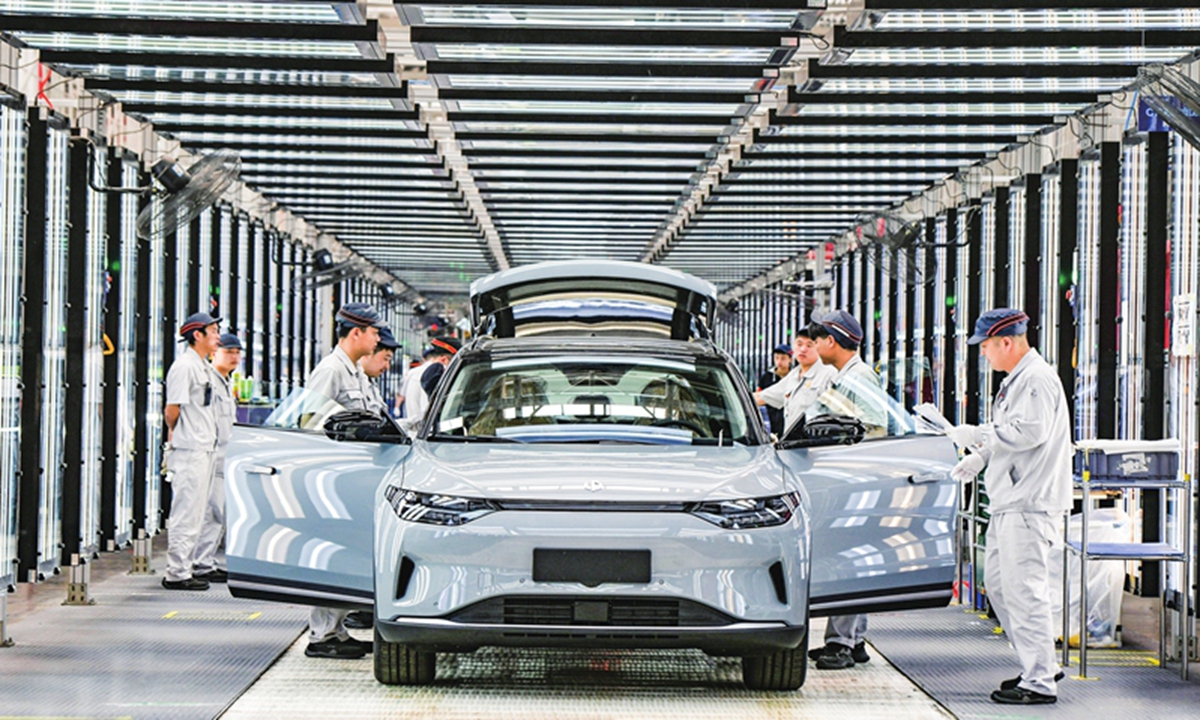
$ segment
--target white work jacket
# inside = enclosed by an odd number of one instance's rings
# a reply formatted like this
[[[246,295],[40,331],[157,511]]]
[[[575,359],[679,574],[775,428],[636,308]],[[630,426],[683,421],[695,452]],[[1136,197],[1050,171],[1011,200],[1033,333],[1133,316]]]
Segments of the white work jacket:
[[[316,366],[310,375],[305,387],[308,390],[320,393],[349,410],[366,411],[370,409],[368,405],[369,393],[369,379],[359,366],[339,347],[335,347],[333,351]]]
[[[989,500],[989,512],[994,515],[1006,512],[1034,512],[1061,513],[1070,510],[1072,502],[1071,465],[1072,450],[1071,427],[1067,401],[1057,372],[1032,348],[1001,383],[993,406],[991,423],[980,426],[980,441],[972,450],[980,452],[987,464],[984,480]]]
[[[217,395],[219,388],[210,365],[190,344],[180,352],[171,366],[166,377],[165,404],[179,406],[179,416],[171,435],[171,447],[182,450],[214,450],[218,439],[217,416]]]
[[[777,408],[782,407],[784,411],[784,433],[778,433],[779,437],[784,437],[787,431],[807,410],[820,395],[832,385],[837,374],[835,367],[823,364],[818,360],[805,372],[798,366],[777,383],[760,391],[760,395],[764,403]]]

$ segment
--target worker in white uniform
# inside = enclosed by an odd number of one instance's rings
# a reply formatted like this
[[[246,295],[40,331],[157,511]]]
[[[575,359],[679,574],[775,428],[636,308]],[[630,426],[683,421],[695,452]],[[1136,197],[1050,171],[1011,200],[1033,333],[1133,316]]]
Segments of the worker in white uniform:
[[[172,488],[172,498],[167,527],[168,538],[167,567],[161,586],[171,590],[208,590],[210,581],[193,576],[193,565],[213,479],[218,437],[216,379],[207,359],[217,347],[219,336],[218,319],[202,312],[188,316],[178,332],[187,345],[178,355],[167,373],[164,418],[169,431],[165,462]]]
[[[321,394],[339,404],[347,410],[370,411],[371,383],[358,362],[375,352],[380,336],[380,329],[386,326],[375,309],[366,303],[348,303],[338,310],[336,317],[338,342],[334,349],[314,368],[306,384],[306,390]],[[310,636],[305,656],[341,659],[358,659],[372,650],[372,643],[359,641],[349,635],[344,624],[348,611],[340,608],[314,607],[310,614]]]
[[[447,366],[461,347],[461,342],[454,337],[437,337],[430,340],[430,347],[425,354],[427,362],[410,372],[410,378],[406,378],[406,408],[411,408],[402,426],[411,433],[416,431],[428,410],[429,403],[442,377]],[[409,385],[408,379],[414,380],[415,385]],[[407,405],[410,399],[414,401],[411,406]]]
[[[821,394],[830,387],[837,372],[832,366],[822,363],[816,349],[816,344],[806,327],[796,332],[792,345],[792,354],[797,364],[790,373],[778,382],[755,393],[755,403],[783,409],[783,427],[776,434],[777,438],[783,439],[798,420],[805,415],[807,409]]]
[[[388,327],[384,327],[379,330],[380,337],[374,352],[359,361],[359,365],[368,378],[369,393],[367,403],[368,409],[383,415],[388,415],[389,407],[378,386],[378,378],[392,366],[396,350],[401,347]]]
[[[214,470],[205,517],[202,524],[193,567],[193,576],[214,583],[225,583],[228,578],[227,571],[219,566],[218,551],[225,529],[225,476],[224,472],[226,449],[231,438],[233,426],[236,421],[236,403],[230,378],[231,373],[241,362],[243,346],[239,338],[230,332],[221,335],[210,366],[214,376],[214,405],[217,424],[217,448],[214,463]]]
[[[421,387],[421,376],[434,360],[435,352],[433,346],[429,346],[424,349],[422,362],[409,370],[403,379],[401,393],[404,397],[403,417],[400,423],[403,428],[410,433],[415,432],[426,411],[429,399]]]
[[[379,413],[382,417],[390,417],[388,406],[379,389],[377,379],[392,366],[396,350],[401,347],[388,327],[379,328],[380,338],[375,351],[358,362],[368,379],[369,392],[367,402],[367,406],[370,411]],[[368,629],[373,627],[373,611],[356,610],[349,613],[344,620],[345,627],[355,629]]]
[[[862,421],[870,433],[884,426],[886,415],[878,376],[858,355],[864,333],[858,321],[845,310],[833,310],[826,313],[815,313],[808,328],[821,361],[835,370],[830,386],[821,392],[805,414],[810,419],[822,413],[854,417]],[[815,659],[818,669],[829,670],[850,668],[869,661],[864,639],[868,624],[866,614],[829,617],[824,635],[825,646],[809,651],[809,657]]]
[[[994,370],[1008,374],[997,390],[990,423],[979,425],[958,425],[946,433],[966,454],[952,472],[960,482],[973,481],[982,471],[989,502],[990,519],[987,530],[984,580],[990,602],[1021,663],[1021,675],[1002,684],[990,697],[996,703],[1026,705],[1056,703],[1058,681],[1063,677],[1055,658],[1055,630],[1052,615],[1051,566],[1062,561],[1056,547],[1062,538],[1064,517],[1072,505],[1071,465],[1072,439],[1067,399],[1056,371],[1029,344],[1025,333],[1029,316],[1020,310],[1003,308],[981,314],[968,343],[980,345],[980,352]]]

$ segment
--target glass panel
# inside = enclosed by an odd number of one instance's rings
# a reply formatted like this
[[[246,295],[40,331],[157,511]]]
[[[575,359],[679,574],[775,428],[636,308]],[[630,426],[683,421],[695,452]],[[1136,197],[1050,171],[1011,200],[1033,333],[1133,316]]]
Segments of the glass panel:
[[[997,135],[1030,134],[1041,129],[1041,125],[1019,124],[970,125],[942,125],[923,124],[919,125],[800,125],[774,126],[778,131],[775,135],[783,137],[834,137],[838,138],[850,136],[883,137],[894,135],[963,136],[965,140],[974,135],[990,136]]]
[[[996,247],[996,229],[998,214],[1009,212],[1007,203],[1000,205],[993,196],[983,200],[982,209],[982,225],[980,259],[979,297],[974,298],[972,306],[975,310],[965,320],[973,333],[973,322],[984,312],[992,307],[997,259],[995,255]],[[981,356],[978,361],[979,404],[979,418],[966,418],[964,422],[976,424],[987,422],[990,417],[992,392],[991,382],[993,373],[987,360]]]
[[[151,80],[163,82],[212,82],[272,85],[296,85],[299,92],[303,86],[336,86],[379,87],[383,86],[377,75],[369,73],[350,73],[340,72],[228,68],[190,68],[157,66],[127,65],[56,63],[56,68],[72,72],[87,78],[104,78],[120,80]]]
[[[681,47],[625,46],[618,48],[594,46],[561,45],[437,44],[416,43],[417,56],[427,60],[545,62],[569,63],[582,62],[673,63],[767,65],[776,48]]]
[[[1118,329],[1118,400],[1117,437],[1125,439],[1143,439],[1142,421],[1143,412],[1142,391],[1146,368],[1143,354],[1146,310],[1143,300],[1147,244],[1145,235],[1146,223],[1146,143],[1125,147],[1122,162],[1122,215],[1120,227],[1120,315],[1122,319]]]
[[[1099,293],[1098,279],[1099,275],[1100,205],[1100,164],[1098,160],[1086,159],[1079,162],[1079,217],[1077,253],[1075,265],[1078,273],[1078,283],[1075,291],[1078,329],[1075,417],[1075,436],[1078,440],[1095,438],[1097,431],[1097,413],[1098,347],[1097,320]]]
[[[330,97],[304,94],[302,87],[296,89],[296,94],[280,95],[252,95],[236,93],[206,93],[171,91],[120,90],[110,93],[121,101],[127,103],[154,104],[181,104],[196,105],[199,110],[216,107],[308,108],[358,110],[380,110],[411,109],[407,101],[399,99],[342,97]]]
[[[14,570],[17,554],[17,500],[21,434],[20,413],[22,393],[20,387],[22,329],[20,299],[23,291],[25,178],[24,172],[27,129],[23,113],[0,104],[0,203],[6,210],[0,214],[0,586],[15,584]]]
[[[1070,114],[1083,107],[1085,103],[876,103],[867,104],[805,103],[802,95],[795,115],[803,117],[814,116],[822,117],[833,116],[865,117],[887,116],[984,116],[1002,118],[1007,115],[1057,115]]]
[[[636,90],[662,92],[666,91],[724,93],[743,92],[747,93],[760,92],[764,83],[772,80],[759,77],[749,78],[711,78],[615,77],[552,75],[438,75],[433,76],[435,86],[445,89],[507,89],[549,90],[567,88],[575,91]]]
[[[1026,233],[1026,218],[1027,192],[1024,186],[1013,188],[1010,194],[1009,215],[1009,257],[997,259],[1001,262],[1000,270],[1008,274],[1009,295],[1005,302],[1007,307],[1021,307],[1024,296],[1024,271],[1023,264]]]
[[[69,135],[63,131],[50,131],[47,176],[47,225],[45,270],[46,276],[44,330],[45,336],[42,359],[44,376],[42,423],[44,428],[62,428],[65,423],[66,282],[69,239],[68,207]],[[61,536],[61,505],[64,440],[61,432],[46,432],[43,437],[41,460],[42,478],[39,514],[39,557],[37,563],[39,573],[48,573],[59,566],[59,544]]]
[[[930,93],[987,93],[1004,92],[1021,93],[1064,92],[1103,92],[1122,87],[1136,79],[1136,74],[1132,73],[1126,78],[1093,77],[983,78],[834,78],[822,80],[817,94],[825,93],[838,94],[870,93],[907,94]]]
[[[644,114],[698,116],[698,121],[704,121],[709,116],[730,117],[744,114],[750,106],[739,103],[654,103],[609,101],[603,102],[585,102],[541,100],[522,101],[506,100],[456,100],[447,102],[451,109],[466,113],[543,113],[582,116],[593,115]],[[630,121],[636,121],[637,117],[631,117]]]
[[[133,520],[134,445],[136,432],[143,419],[136,417],[134,400],[137,383],[135,359],[138,340],[137,327],[138,268],[135,223],[137,212],[137,196],[123,193],[120,197],[121,209],[121,253],[118,267],[111,269],[120,279],[121,293],[119,335],[116,339],[118,357],[118,419],[116,457],[116,542],[119,547],[131,539],[129,531]],[[122,185],[130,188],[138,183],[137,166],[131,162],[122,162]]]
[[[420,9],[421,25],[432,26],[450,25],[468,27],[520,26],[525,25],[552,28],[631,28],[673,30],[722,30],[764,30],[789,31],[798,18],[797,11],[771,10],[738,11],[733,9],[637,8],[546,7],[489,5],[481,7],[466,5],[422,5],[419,1],[412,4]]]
[[[1040,48],[1016,47],[968,48],[860,48],[850,51],[846,65],[898,65],[931,64],[947,65],[968,64],[1021,65],[1028,64],[1137,64],[1174,62],[1192,52],[1195,48],[1179,47],[1062,47]]]
[[[160,517],[162,477],[160,473],[162,445],[165,441],[162,415],[165,397],[164,343],[174,341],[174,337],[164,338],[162,314],[158,309],[164,307],[163,283],[167,273],[174,273],[178,277],[178,267],[167,268],[163,259],[167,240],[161,237],[161,233],[154,233],[154,239],[149,241],[149,268],[138,267],[138,272],[149,272],[149,291],[148,305],[152,314],[147,343],[148,364],[150,376],[148,380],[148,397],[145,421],[148,432],[148,451],[145,458],[146,466],[146,507],[137,510],[147,518],[146,526],[148,535],[156,534],[159,529],[158,522]]]
[[[1043,301],[1038,324],[1041,342],[1040,352],[1052,367],[1058,367],[1058,341],[1060,329],[1058,323],[1060,303],[1065,294],[1064,290],[1072,280],[1059,276],[1060,258],[1059,254],[1061,229],[1060,224],[1061,176],[1047,174],[1043,176],[1042,186],[1041,249],[1041,284],[1043,291]]]
[[[101,529],[100,525],[101,463],[103,452],[103,399],[104,365],[103,321],[108,279],[105,260],[107,232],[106,225],[109,203],[109,193],[100,193],[87,188],[88,220],[85,267],[86,298],[85,302],[84,367],[81,493],[81,548],[86,552],[100,550]],[[97,158],[97,172],[107,177],[107,154],[101,153]],[[96,153],[95,149],[89,148],[87,152]]]

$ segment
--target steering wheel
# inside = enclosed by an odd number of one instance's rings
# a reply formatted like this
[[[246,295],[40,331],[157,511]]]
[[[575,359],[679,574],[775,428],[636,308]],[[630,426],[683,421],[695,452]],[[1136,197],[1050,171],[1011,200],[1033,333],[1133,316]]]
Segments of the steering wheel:
[[[666,418],[653,421],[651,425],[655,427],[678,427],[690,430],[700,437],[710,437],[710,433],[698,424],[692,421],[680,418]]]

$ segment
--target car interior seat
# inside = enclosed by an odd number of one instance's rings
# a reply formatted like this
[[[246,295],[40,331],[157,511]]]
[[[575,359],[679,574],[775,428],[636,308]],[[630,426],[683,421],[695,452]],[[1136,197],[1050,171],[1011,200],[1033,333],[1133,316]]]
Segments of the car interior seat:
[[[498,429],[540,424],[550,424],[554,422],[553,418],[537,415],[538,411],[548,403],[543,379],[510,374],[497,378],[489,388],[483,406],[472,422],[469,431],[470,435],[494,435]]]

